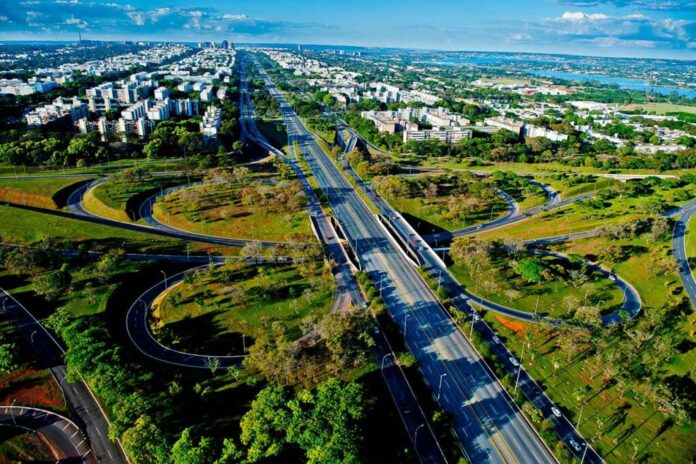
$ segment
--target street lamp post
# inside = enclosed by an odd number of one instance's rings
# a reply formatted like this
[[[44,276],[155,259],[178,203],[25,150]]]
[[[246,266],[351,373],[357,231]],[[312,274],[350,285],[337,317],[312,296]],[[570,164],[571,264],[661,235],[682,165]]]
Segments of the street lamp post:
[[[165,291],[168,287],[167,280],[167,276],[164,270],[159,271],[161,272],[164,277],[164,281]]]
[[[585,456],[586,458],[587,451],[589,447],[587,443],[585,443],[584,446],[585,449],[584,449],[580,464],[584,464]]]
[[[445,376],[446,378],[447,374],[448,373],[443,373],[440,375],[438,389],[437,401],[439,401],[441,394],[442,383]]]
[[[425,424],[423,423],[422,423],[415,429],[414,438],[413,445],[414,443],[414,448],[416,448],[418,432],[421,428],[423,428]]]
[[[581,406],[581,407],[578,418],[576,425],[576,429],[578,428],[580,423],[584,407],[584,402]]]
[[[384,370],[384,365],[386,360],[390,355],[391,357],[391,353],[388,353],[383,356],[381,364],[381,370]]]
[[[4,313],[6,313],[6,304],[7,298],[3,298],[2,302],[3,312]]]
[[[407,318],[411,316],[411,314],[406,314],[404,317],[404,338],[406,338],[407,328],[407,322],[406,324]]]
[[[519,362],[520,365],[517,367],[518,371],[517,373],[514,391],[515,394],[518,387],[519,379],[521,374],[523,357],[524,355],[524,351],[526,347],[526,346],[523,342],[523,346]]]
[[[18,425],[16,423],[15,415],[12,412],[11,414],[14,426]],[[14,398],[10,408],[14,407],[15,404],[17,400]]]
[[[31,333],[30,337],[30,341],[32,345],[34,342],[34,336],[36,335],[37,331],[35,330]]]

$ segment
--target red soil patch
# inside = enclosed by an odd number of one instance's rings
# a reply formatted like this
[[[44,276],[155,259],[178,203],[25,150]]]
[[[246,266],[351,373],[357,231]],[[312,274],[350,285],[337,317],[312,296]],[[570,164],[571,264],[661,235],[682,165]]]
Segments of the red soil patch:
[[[523,335],[527,330],[527,325],[519,321],[507,319],[500,315],[496,315],[496,320],[504,326],[509,329],[513,331],[517,336]]]
[[[37,407],[55,410],[62,410],[64,406],[62,393],[53,378],[48,371],[38,370],[28,367],[23,367],[15,371],[12,376],[0,379],[0,404],[11,404],[15,399],[17,404]]]

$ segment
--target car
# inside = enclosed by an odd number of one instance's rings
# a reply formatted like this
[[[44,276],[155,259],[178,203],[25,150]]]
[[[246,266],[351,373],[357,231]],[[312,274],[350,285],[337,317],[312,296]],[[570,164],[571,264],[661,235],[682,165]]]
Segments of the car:
[[[557,417],[559,418],[562,417],[562,413],[561,412],[557,407],[553,406],[551,409],[552,414]]]
[[[397,221],[399,220],[399,216],[398,215],[394,215],[393,217],[392,215],[392,220]]]
[[[380,330],[378,326],[376,326],[373,328],[373,332],[376,334],[380,334]]]
[[[481,319],[479,315],[475,313],[474,312],[473,317],[474,321],[478,322]]]
[[[574,439],[572,438],[568,441],[569,444],[576,452],[580,452],[582,449],[581,445]]]
[[[616,277],[613,275],[609,275],[609,280],[614,281],[616,281]]]
[[[520,364],[518,360],[514,357],[511,356],[509,359],[510,362],[513,366],[518,367]]]
[[[495,344],[501,344],[501,341],[499,337],[495,336],[493,336],[492,339]]]
[[[482,227],[482,225],[478,225],[477,227],[476,225],[476,230],[480,230]]]

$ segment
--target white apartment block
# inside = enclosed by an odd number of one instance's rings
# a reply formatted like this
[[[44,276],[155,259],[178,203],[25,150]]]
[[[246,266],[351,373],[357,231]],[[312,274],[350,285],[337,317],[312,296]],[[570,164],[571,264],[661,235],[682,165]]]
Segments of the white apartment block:
[[[454,144],[464,139],[472,137],[472,131],[468,129],[454,128],[453,129],[441,130],[407,130],[403,132],[403,142],[405,143],[411,140],[419,142],[434,140],[438,140],[445,144]]]
[[[221,124],[222,114],[221,109],[212,105],[207,108],[200,125],[200,131],[206,140],[212,140],[217,138],[218,132]]]
[[[73,125],[79,120],[88,116],[88,106],[77,98],[70,100],[66,100],[60,97],[51,102],[53,104],[38,107],[25,115],[27,123],[30,127],[39,127],[45,125],[63,118],[69,117]]]

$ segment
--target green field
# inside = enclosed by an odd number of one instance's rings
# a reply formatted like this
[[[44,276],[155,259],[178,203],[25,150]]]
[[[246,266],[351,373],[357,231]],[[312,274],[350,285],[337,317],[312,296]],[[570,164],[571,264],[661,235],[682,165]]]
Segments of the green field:
[[[172,192],[156,202],[154,206],[154,215],[157,220],[174,227],[193,232],[227,237],[277,241],[297,240],[312,241],[312,233],[308,213],[304,209],[294,212],[284,211],[270,212],[254,206],[244,204],[241,197],[246,186],[235,184],[222,184],[197,186]],[[267,185],[266,187],[278,192],[284,187]]]
[[[489,239],[512,237],[517,240],[527,240],[592,230],[604,226],[616,223],[631,217],[648,217],[655,214],[646,208],[657,201],[664,201],[666,205],[673,206],[683,205],[696,196],[696,185],[688,184],[682,187],[674,188],[666,188],[659,186],[655,186],[652,193],[633,196],[616,189],[617,195],[602,202],[585,200],[558,208],[515,223],[508,226],[481,233],[479,237]],[[613,186],[621,185],[623,189],[626,184],[608,183],[604,185]],[[600,192],[608,187],[596,191]]]
[[[67,191],[73,186],[77,184],[82,183],[90,179],[89,177],[74,178],[73,176],[66,178],[40,178],[9,180],[0,180],[0,202],[6,202],[52,209],[62,206],[67,196]]]
[[[292,340],[302,336],[301,321],[309,316],[317,319],[326,314],[332,305],[333,277],[322,273],[322,263],[310,263],[295,265],[271,265],[259,266],[239,262],[202,272],[176,286],[156,303],[153,313],[155,328],[169,342],[173,342],[177,349],[210,354],[242,354],[241,334],[245,334],[248,345],[263,332],[270,330],[274,321],[282,321]]]
[[[688,422],[682,425],[673,423],[670,417],[658,411],[652,401],[645,404],[630,387],[622,391],[610,383],[603,382],[601,375],[590,378],[584,363],[593,357],[584,353],[569,359],[560,352],[554,336],[531,325],[516,321],[511,321],[489,312],[485,318],[507,346],[519,359],[523,344],[530,344],[522,361],[527,370],[572,422],[576,423],[580,419],[579,430],[608,464],[621,464],[629,462],[645,462],[670,464],[691,462],[696,452],[696,444],[692,439],[694,432],[694,425]],[[587,388],[588,392],[584,394],[585,401],[581,418],[577,392],[580,387]],[[613,337],[608,337],[609,351],[613,349]],[[530,351],[535,355],[531,362]],[[613,354],[620,357],[621,353],[617,352]]]
[[[451,266],[449,270],[460,283],[471,292],[487,300],[529,313],[536,313],[540,316],[546,316],[554,318],[570,318],[579,305],[588,305],[598,308],[601,313],[605,314],[621,308],[622,293],[616,285],[597,271],[587,276],[587,281],[575,286],[565,280],[564,276],[553,273],[554,277],[553,281],[544,281],[540,283],[529,283],[516,274],[505,255],[497,255],[492,261],[493,269],[478,273],[471,270],[464,264]],[[567,261],[546,255],[542,260],[549,269],[555,266],[568,267]],[[517,259],[524,259],[523,255]]]
[[[696,106],[681,105],[664,102],[652,102],[648,103],[643,103],[624,105],[619,106],[621,110],[632,110],[641,109],[651,113],[663,114],[673,112],[696,113]]]

